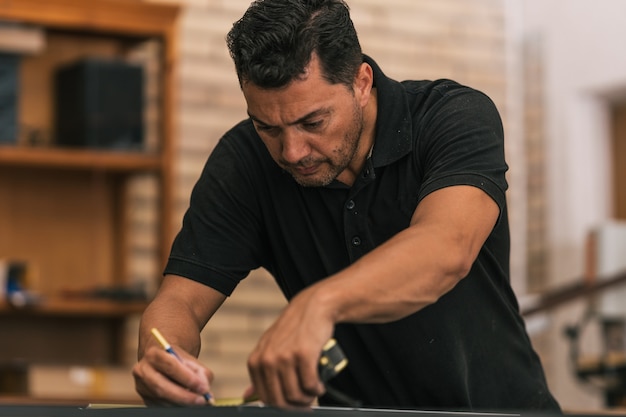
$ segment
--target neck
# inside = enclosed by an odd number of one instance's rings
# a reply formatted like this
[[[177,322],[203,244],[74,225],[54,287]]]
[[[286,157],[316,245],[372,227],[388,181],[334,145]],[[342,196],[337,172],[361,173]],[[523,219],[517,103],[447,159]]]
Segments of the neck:
[[[377,113],[377,98],[376,89],[372,89],[368,103],[364,109],[363,118],[363,130],[360,139],[358,148],[352,162],[337,179],[345,184],[351,186],[364,167],[365,163],[369,156],[374,144]]]
[[[362,146],[359,147],[365,149],[365,153],[362,159],[359,173],[365,162],[370,155],[375,141],[375,132],[377,116],[377,91],[374,87],[371,91],[371,97],[364,111],[364,123],[363,132],[361,138]]]

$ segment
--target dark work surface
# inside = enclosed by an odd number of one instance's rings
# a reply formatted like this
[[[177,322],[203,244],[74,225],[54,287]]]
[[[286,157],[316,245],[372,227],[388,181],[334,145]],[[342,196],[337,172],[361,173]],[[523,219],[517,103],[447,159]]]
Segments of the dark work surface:
[[[23,405],[1,405],[0,410],[0,417],[149,417],[172,417],[176,416],[187,417],[201,416],[206,417],[228,416],[239,417],[271,417],[275,416],[290,417],[305,417],[309,416],[324,417],[392,417],[406,416],[435,417],[543,417],[558,416],[555,414],[529,412],[531,413],[490,413],[412,410],[364,409],[332,408],[316,408],[312,410],[294,411],[286,411],[273,408],[251,406],[229,407],[176,408],[136,407],[94,408],[67,406]]]

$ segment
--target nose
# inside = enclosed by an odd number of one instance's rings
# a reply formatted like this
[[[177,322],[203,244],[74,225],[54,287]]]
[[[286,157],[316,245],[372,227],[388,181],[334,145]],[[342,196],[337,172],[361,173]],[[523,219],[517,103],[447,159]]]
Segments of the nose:
[[[284,161],[290,164],[296,164],[310,154],[310,148],[305,134],[297,129],[291,128],[286,130],[283,132],[282,145],[282,150],[281,154]]]

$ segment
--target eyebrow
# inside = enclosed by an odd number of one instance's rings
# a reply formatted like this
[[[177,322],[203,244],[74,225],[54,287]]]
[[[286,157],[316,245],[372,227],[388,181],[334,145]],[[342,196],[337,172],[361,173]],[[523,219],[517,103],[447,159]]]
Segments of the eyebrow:
[[[315,110],[294,121],[287,124],[288,125],[294,125],[302,123],[312,118],[319,116],[323,114],[327,114],[331,112],[330,108],[325,107],[320,109]],[[248,116],[257,123],[262,125],[266,127],[276,127],[264,122],[257,117],[252,114],[248,111],[247,112]]]

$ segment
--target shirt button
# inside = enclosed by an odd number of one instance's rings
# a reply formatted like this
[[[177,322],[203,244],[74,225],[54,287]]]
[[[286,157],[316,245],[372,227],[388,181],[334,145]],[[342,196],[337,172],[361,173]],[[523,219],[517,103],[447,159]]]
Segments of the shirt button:
[[[356,236],[352,238],[352,245],[355,246],[360,246],[361,244],[361,240],[359,236]]]
[[[349,200],[346,204],[346,208],[347,210],[351,210],[355,208],[356,205],[354,201],[353,200]]]

